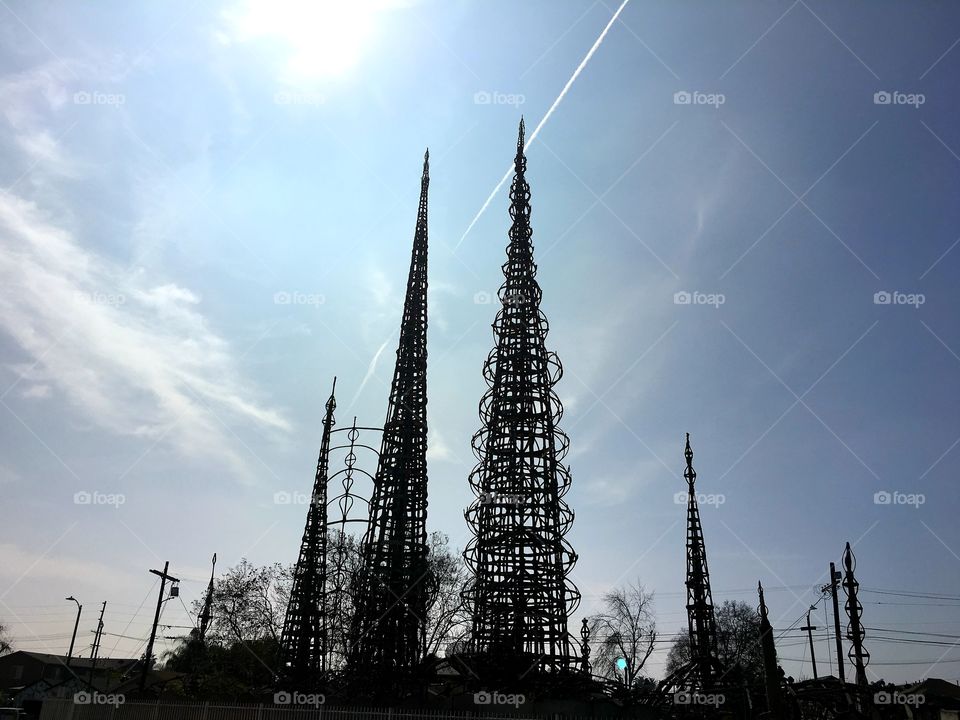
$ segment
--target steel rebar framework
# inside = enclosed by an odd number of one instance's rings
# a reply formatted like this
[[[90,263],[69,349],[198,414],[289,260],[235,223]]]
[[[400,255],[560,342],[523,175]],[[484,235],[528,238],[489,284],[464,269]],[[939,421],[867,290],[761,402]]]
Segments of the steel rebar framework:
[[[390,673],[410,671],[423,660],[425,649],[425,618],[432,587],[427,558],[428,551],[426,527],[427,499],[427,385],[427,200],[429,179],[428,154],[424,158],[418,213],[395,367],[370,509],[369,524],[362,543],[363,564],[354,599],[355,611],[351,625],[348,665],[354,672],[383,681]]]
[[[281,638],[280,657],[281,682],[298,689],[306,690],[318,686],[326,672],[327,644],[327,618],[326,595],[327,573],[327,493],[330,438],[335,421],[334,412],[336,405],[335,394],[336,378],[327,403],[313,492],[310,501],[300,552],[294,572],[293,581]]]
[[[690,648],[691,682],[700,687],[707,687],[714,681],[717,662],[717,632],[705,546],[695,486],[697,475],[693,467],[693,453],[690,443],[690,436],[687,432],[684,452],[686,463],[684,477],[688,486],[687,509],[686,570],[688,628]]]
[[[848,541],[845,547],[842,559],[845,571],[843,582],[843,588],[847,596],[845,610],[849,620],[846,637],[852,643],[847,657],[853,662],[855,669],[855,680],[858,686],[867,687],[866,667],[870,660],[870,654],[863,645],[865,633],[861,620],[863,608],[858,598],[859,583],[855,576],[856,560]]]
[[[482,370],[488,386],[479,406],[483,425],[471,442],[478,461],[468,480],[476,497],[464,514],[474,536],[463,555],[475,577],[463,594],[472,612],[472,628],[467,655],[489,659],[501,669],[533,665],[547,672],[574,671],[583,661],[572,653],[567,620],[579,603],[579,592],[568,577],[577,557],[565,536],[575,516],[563,499],[571,485],[570,469],[562,463],[570,445],[567,436],[556,426],[562,415],[562,405],[553,389],[563,373],[559,358],[544,347],[549,324],[540,308],[542,292],[535,278],[537,269],[533,257],[530,188],[525,178],[524,125],[521,119],[511,190],[509,245],[503,269],[505,281],[498,292],[502,305],[492,326],[496,343]]]

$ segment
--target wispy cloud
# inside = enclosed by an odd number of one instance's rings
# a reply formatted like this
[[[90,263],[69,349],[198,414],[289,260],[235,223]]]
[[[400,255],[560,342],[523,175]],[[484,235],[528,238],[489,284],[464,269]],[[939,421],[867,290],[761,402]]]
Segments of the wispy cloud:
[[[232,421],[280,431],[290,429],[286,420],[276,411],[262,405],[237,369],[237,351],[213,330],[200,310],[201,299],[188,289],[169,282],[156,282],[144,270],[131,275],[117,264],[81,247],[70,232],[56,225],[35,204],[8,193],[0,196],[0,230],[6,240],[0,250],[0,280],[7,291],[0,298],[0,325],[34,364],[26,379],[55,389],[90,423],[113,433],[167,442],[186,455],[214,457],[229,464],[238,475],[250,465],[242,458],[224,425]]]

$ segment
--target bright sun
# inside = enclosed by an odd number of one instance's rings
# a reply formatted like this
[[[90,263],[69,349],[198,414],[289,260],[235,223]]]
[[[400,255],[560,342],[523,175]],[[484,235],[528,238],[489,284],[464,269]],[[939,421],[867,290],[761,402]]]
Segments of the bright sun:
[[[288,55],[287,70],[293,78],[319,78],[339,76],[357,64],[375,31],[376,16],[388,5],[388,0],[248,0],[234,19],[238,40],[261,38],[279,40],[285,44]]]

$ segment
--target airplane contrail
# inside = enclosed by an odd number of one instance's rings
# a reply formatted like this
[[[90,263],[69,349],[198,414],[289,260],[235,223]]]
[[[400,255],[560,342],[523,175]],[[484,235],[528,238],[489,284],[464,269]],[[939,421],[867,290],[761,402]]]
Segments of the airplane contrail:
[[[373,377],[375,371],[380,357],[384,351],[393,336],[392,332],[375,353],[369,365],[366,373],[361,383],[347,408],[352,408],[364,389],[369,380]]]
[[[561,102],[579,75],[603,41],[610,28],[617,19],[630,0],[624,0],[611,18],[599,36],[578,66],[546,113],[528,138],[524,147],[525,151],[533,142],[542,128]],[[453,249],[458,249],[470,231],[485,211],[511,174],[514,166],[511,161],[505,174],[493,190],[467,228],[463,235]]]

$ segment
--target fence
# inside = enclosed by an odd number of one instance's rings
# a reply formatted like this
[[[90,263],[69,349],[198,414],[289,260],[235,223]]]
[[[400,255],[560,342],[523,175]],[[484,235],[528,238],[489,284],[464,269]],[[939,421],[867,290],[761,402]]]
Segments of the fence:
[[[450,710],[373,708],[325,705],[288,707],[250,703],[240,703],[228,705],[212,703],[167,702],[161,703],[128,702],[119,704],[79,704],[70,699],[46,698],[42,706],[39,720],[539,720],[561,716],[553,714],[500,715],[483,712]],[[574,716],[563,714],[563,720],[596,720],[596,717]],[[651,718],[649,714],[635,717]]]

